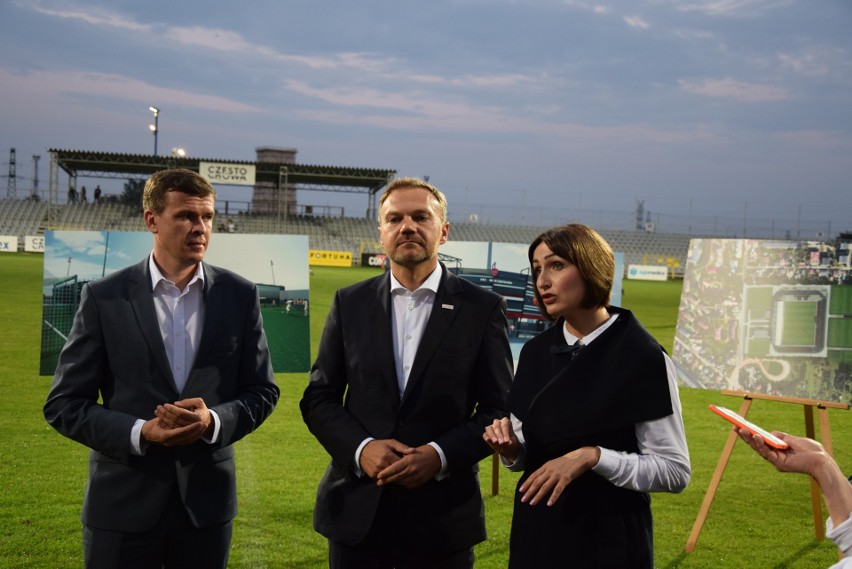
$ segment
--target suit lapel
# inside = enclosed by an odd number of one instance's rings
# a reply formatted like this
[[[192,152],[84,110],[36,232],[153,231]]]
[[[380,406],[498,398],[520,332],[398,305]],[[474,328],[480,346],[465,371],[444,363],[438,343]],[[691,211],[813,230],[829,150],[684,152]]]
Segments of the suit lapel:
[[[390,392],[399,394],[399,388],[396,375],[395,356],[393,351],[392,328],[391,320],[392,314],[390,287],[390,273],[386,272],[384,276],[375,280],[373,289],[375,294],[374,298],[376,305],[372,312],[378,316],[372,319],[370,329],[372,333],[377,352],[375,356],[380,363],[383,377],[390,387]]]
[[[148,258],[134,268],[128,282],[128,291],[132,307],[146,342],[157,364],[173,389],[177,392],[177,389],[166,354],[156,314],[151,286],[151,277],[148,268]]]
[[[456,295],[462,290],[457,277],[449,272],[442,263],[442,275],[430,316],[419,345],[402,400],[405,401],[406,397],[421,378],[424,370],[435,355],[447,331],[460,311],[461,304]]]
[[[216,269],[202,262],[202,268],[204,276],[204,283],[203,287],[204,319],[201,336],[195,358],[196,363],[205,354],[210,350],[212,339],[215,335],[216,322],[216,316],[224,314],[220,308],[218,289],[214,289],[217,274]],[[193,361],[190,370],[190,374],[187,379],[188,384],[195,366]]]

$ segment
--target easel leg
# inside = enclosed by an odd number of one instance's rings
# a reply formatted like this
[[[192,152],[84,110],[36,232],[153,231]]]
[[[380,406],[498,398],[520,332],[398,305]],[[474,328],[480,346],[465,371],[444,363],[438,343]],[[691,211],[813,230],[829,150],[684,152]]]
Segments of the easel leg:
[[[692,552],[694,549],[712,503],[737,439],[740,437],[732,430],[728,437],[718,462],[699,512],[687,541],[685,548],[685,552]],[[745,398],[740,408],[739,413],[742,417],[746,416],[753,399]]]
[[[492,489],[491,487],[492,496],[495,496],[499,494],[499,483],[500,463],[499,458],[496,452],[493,454],[492,465]]]
[[[821,495],[819,486],[813,478],[810,478],[810,487],[815,535],[817,540],[821,542],[825,538],[823,522]],[[815,434],[814,423],[813,410],[812,406],[806,405],[804,406],[806,437],[816,440]]]
[[[822,444],[829,454],[833,457],[833,450],[831,433],[828,414],[828,409],[825,407],[818,407],[819,424]]]
[[[828,414],[828,410],[826,407],[818,406],[818,413],[821,437],[822,439],[822,443],[827,452],[833,457],[833,449],[831,433]],[[838,548],[838,559],[842,559],[843,557],[842,551]],[[820,525],[821,531],[824,526]],[[824,538],[824,535],[820,539]]]

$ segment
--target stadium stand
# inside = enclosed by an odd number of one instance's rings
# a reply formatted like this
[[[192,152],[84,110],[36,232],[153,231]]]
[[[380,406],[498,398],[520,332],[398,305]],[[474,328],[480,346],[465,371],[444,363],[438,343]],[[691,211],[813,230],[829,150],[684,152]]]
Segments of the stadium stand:
[[[47,221],[47,206],[45,202],[28,199],[2,199],[0,203],[0,235],[9,235],[18,236],[19,242],[23,242],[23,237],[27,235],[36,235],[43,234],[44,228]]]
[[[351,251],[354,259],[359,260],[361,252],[377,252],[376,222],[363,218],[310,216],[300,215],[279,218],[276,214],[253,214],[240,213],[227,215],[233,221],[237,232],[252,234],[285,234],[308,235],[310,249]],[[661,264],[672,258],[684,266],[690,239],[689,235],[598,229],[615,251],[624,253],[624,264]],[[56,230],[146,231],[139,209],[116,203],[86,204],[73,203],[53,207],[59,209]],[[17,235],[22,243],[25,235],[42,235],[47,227],[48,203],[36,201],[0,199],[0,235]],[[533,226],[451,222],[451,240],[462,241],[520,243],[529,243],[546,228]]]

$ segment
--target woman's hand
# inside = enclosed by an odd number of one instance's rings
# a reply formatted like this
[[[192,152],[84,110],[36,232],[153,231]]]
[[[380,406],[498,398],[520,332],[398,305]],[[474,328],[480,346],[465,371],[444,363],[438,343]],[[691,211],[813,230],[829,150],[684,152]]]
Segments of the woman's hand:
[[[519,489],[523,495],[520,501],[535,505],[547,498],[547,505],[552,506],[558,499],[566,487],[584,473],[596,465],[600,457],[600,450],[596,447],[584,447],[547,462],[528,477]]]
[[[497,453],[511,463],[516,462],[521,452],[521,444],[514,432],[510,418],[502,418],[494,421],[492,425],[486,426],[483,435],[484,441]]]

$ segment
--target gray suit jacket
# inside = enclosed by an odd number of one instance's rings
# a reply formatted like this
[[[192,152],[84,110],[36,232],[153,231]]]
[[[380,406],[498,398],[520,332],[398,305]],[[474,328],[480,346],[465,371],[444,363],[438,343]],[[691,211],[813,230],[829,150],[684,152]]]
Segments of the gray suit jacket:
[[[492,453],[481,437],[485,426],[505,414],[505,403],[512,377],[512,358],[508,342],[505,301],[498,295],[459,278],[445,269],[404,393],[400,394],[396,378],[391,331],[391,298],[387,274],[338,290],[328,317],[310,379],[300,405],[307,426],[331,456],[331,462],[319,486],[314,515],[315,528],[326,537],[350,545],[359,543],[371,528],[382,491],[397,491],[398,507],[394,520],[412,540],[409,547],[448,551],[465,548],[485,539],[484,513],[477,472],[478,462]],[[359,444],[369,436],[379,439],[394,438],[414,448],[434,440],[442,449],[448,461],[448,476],[440,481],[434,480],[415,490],[383,489],[366,476],[355,476],[354,455]]]
[[[193,523],[199,528],[224,523],[236,515],[236,487],[232,444],[258,427],[273,410],[280,393],[273,376],[255,285],[231,272],[204,264],[205,321],[196,358],[182,393],[177,392],[165,351],[154,306],[148,260],[86,284],[81,291],[80,305],[68,340],[62,351],[44,409],[46,421],[62,434],[91,448],[88,483],[82,513],[83,524],[93,527],[128,532],[144,531],[154,526],[176,487]],[[130,432],[137,419],[151,420],[157,404],[198,396],[222,419],[219,439],[214,445],[201,441],[185,447],[169,448],[151,444],[144,456],[130,455]]]

